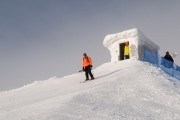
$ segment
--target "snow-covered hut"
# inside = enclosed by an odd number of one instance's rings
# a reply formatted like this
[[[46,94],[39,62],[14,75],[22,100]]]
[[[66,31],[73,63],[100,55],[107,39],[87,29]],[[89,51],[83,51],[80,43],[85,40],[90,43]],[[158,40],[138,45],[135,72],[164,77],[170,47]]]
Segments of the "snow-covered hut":
[[[125,42],[127,42],[129,43],[130,59],[134,58],[138,60],[143,60],[144,58],[144,50],[147,50],[151,52],[158,53],[159,47],[158,45],[157,45],[153,42],[148,39],[141,31],[136,28],[128,30],[119,33],[107,35],[104,40],[103,42],[104,46],[108,48],[110,51],[111,56],[111,60],[112,62],[117,61],[124,60],[124,50]]]

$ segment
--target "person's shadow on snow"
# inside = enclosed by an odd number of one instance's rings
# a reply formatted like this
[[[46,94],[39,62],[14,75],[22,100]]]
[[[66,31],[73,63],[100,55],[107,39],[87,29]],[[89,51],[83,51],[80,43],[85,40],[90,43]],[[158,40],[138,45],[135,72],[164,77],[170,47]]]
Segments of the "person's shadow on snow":
[[[115,73],[120,71],[122,69],[118,70],[117,70],[107,74],[94,78],[96,79],[108,76]]]

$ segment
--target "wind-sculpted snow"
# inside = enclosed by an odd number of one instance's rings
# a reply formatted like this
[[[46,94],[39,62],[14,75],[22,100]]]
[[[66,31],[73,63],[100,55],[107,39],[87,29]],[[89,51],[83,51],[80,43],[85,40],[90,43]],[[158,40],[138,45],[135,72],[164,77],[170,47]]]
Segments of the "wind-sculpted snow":
[[[30,85],[17,90],[13,90],[8,92],[4,92],[0,93],[0,120],[166,120],[176,120],[180,119],[180,83],[175,79],[169,76],[159,69],[151,64],[138,61],[134,60],[126,60],[121,62],[111,63],[106,63],[95,69],[92,71],[97,79],[89,82],[83,83],[79,83],[85,79],[84,73],[79,73],[68,76],[62,78],[58,78],[54,77],[46,81],[37,82]]]

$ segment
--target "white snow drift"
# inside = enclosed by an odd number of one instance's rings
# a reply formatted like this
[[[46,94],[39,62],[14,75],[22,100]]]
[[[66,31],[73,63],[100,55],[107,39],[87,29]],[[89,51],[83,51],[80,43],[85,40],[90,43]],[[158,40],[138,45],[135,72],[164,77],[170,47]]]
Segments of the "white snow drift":
[[[85,79],[84,73],[79,73],[64,77],[65,78],[58,78],[54,77],[48,80],[44,81],[39,81],[18,89],[10,91],[0,93],[0,120],[166,120],[180,120],[180,88],[179,81],[167,75],[157,68],[148,63],[146,63],[134,60],[124,60],[124,61],[113,63],[113,62],[104,64],[92,71],[97,79],[86,83],[79,83]]]

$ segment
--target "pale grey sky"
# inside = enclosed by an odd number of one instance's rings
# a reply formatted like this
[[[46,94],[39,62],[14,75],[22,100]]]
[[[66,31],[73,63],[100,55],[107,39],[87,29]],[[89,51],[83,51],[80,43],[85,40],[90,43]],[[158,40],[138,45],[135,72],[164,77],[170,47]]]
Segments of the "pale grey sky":
[[[180,29],[180,0],[0,0],[0,74],[0,90],[7,90],[17,88],[37,80],[45,80],[51,77],[56,76],[61,77],[78,72],[83,67],[81,66],[82,54],[85,52],[93,58],[94,68],[106,62],[110,62],[110,53],[103,45],[103,39],[108,34],[115,33],[134,28],[138,28],[151,40],[161,47],[160,54],[163,55],[167,50],[171,53],[176,52],[180,54],[179,39]],[[180,55],[175,60],[178,65],[180,65]]]

